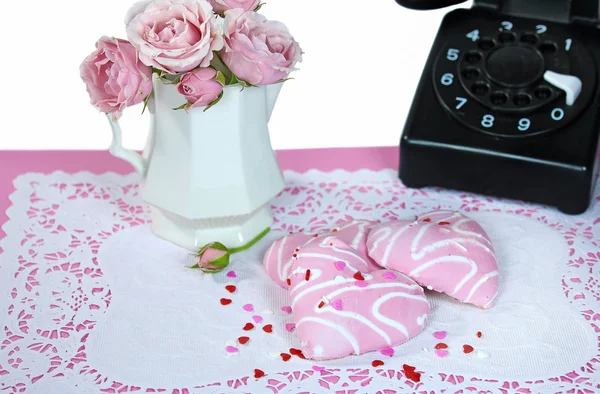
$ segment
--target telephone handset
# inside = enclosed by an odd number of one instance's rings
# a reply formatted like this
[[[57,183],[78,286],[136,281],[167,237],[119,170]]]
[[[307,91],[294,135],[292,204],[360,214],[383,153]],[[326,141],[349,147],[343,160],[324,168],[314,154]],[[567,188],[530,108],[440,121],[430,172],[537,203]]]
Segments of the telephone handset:
[[[407,119],[400,145],[400,178],[409,187],[441,186],[447,188],[556,206],[565,213],[576,214],[584,212],[588,208],[595,185],[598,162],[599,114],[600,101],[598,91],[600,55],[599,5],[597,0],[475,0],[472,8],[452,10],[443,19],[426,64]],[[413,9],[432,9],[458,4],[461,0],[396,0],[400,5]]]

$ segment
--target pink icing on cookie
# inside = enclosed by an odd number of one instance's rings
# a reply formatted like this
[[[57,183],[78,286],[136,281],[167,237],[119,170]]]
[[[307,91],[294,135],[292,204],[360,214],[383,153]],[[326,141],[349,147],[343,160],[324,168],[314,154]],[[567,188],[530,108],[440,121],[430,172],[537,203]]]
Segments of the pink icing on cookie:
[[[334,229],[319,233],[316,238],[314,233],[310,233],[300,232],[287,235],[276,241],[272,244],[266,252],[263,263],[266,270],[270,277],[278,284],[282,287],[287,288],[287,281],[294,259],[294,254],[297,254],[297,249],[301,249],[306,243],[333,235],[351,246],[365,262],[366,266],[360,268],[365,272],[382,269],[368,256],[366,245],[367,236],[370,228],[378,222],[372,221],[362,220],[345,223]],[[344,266],[337,264],[338,269],[343,270]],[[336,264],[334,260],[331,264]]]
[[[470,303],[485,308],[491,307],[498,292],[498,269],[493,245],[489,237],[482,227],[473,220],[457,212],[447,211],[436,211],[422,215],[414,221],[399,220],[374,226],[369,234],[367,244],[370,256],[383,267],[398,271],[410,277],[420,284],[436,291],[445,293],[465,303]]]
[[[383,277],[388,270],[379,270],[368,273],[359,271],[364,266],[364,261],[349,245],[334,237],[328,237],[315,240],[304,246],[294,262],[289,276],[291,281],[290,294],[296,327],[296,332],[300,339],[304,356],[316,360],[334,359],[354,354],[361,354],[399,345],[419,334],[423,329],[430,310],[429,304],[421,287],[408,277],[396,272],[394,280]],[[363,289],[355,285],[359,281],[353,277],[358,271],[369,285]],[[347,265],[341,273],[335,266],[334,261],[344,261]],[[311,276],[309,281],[305,281],[305,273],[310,268]]]

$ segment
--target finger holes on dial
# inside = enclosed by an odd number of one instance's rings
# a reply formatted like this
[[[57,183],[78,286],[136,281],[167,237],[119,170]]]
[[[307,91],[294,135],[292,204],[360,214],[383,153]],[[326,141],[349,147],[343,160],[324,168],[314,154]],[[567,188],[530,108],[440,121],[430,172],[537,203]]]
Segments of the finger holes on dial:
[[[498,36],[498,41],[505,44],[514,42],[516,40],[516,36],[515,33],[509,32],[501,32]]]
[[[531,96],[528,94],[522,93],[518,93],[514,98],[514,104],[519,107],[523,107],[529,105],[531,102]]]
[[[480,39],[478,43],[478,47],[482,50],[489,50],[495,47],[495,43],[493,39],[491,38],[486,37],[481,39]]]
[[[508,94],[506,92],[498,91],[493,93],[490,97],[490,100],[492,104],[497,105],[502,105],[506,104],[509,98]]]
[[[526,33],[521,36],[520,41],[523,43],[531,45],[536,45],[538,41],[538,36],[532,33]]]
[[[484,95],[488,93],[490,89],[490,87],[487,83],[483,82],[475,82],[471,87],[471,91],[476,95]]]
[[[557,47],[556,43],[550,41],[546,41],[539,46],[539,49],[542,54],[552,54],[556,52],[557,51]]]
[[[466,79],[471,80],[476,78],[479,77],[480,73],[480,71],[476,68],[472,67],[468,67],[462,71],[462,76]]]
[[[534,93],[535,97],[541,100],[545,100],[551,97],[552,93],[552,91],[549,87],[545,86],[540,86],[535,89]]]
[[[479,52],[475,51],[470,51],[465,54],[465,61],[470,64],[474,64],[479,62],[482,60],[482,56]]]

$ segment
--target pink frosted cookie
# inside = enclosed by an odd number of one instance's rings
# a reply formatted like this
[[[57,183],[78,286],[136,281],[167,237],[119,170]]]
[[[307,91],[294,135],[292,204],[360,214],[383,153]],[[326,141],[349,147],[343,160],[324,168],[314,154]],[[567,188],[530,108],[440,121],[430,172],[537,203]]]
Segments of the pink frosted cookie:
[[[264,266],[268,274],[276,283],[285,288],[288,288],[287,281],[295,254],[307,243],[319,238],[320,239],[333,235],[350,245],[363,259],[365,265],[359,268],[364,272],[368,272],[382,268],[376,265],[368,255],[366,245],[366,241],[369,229],[378,222],[372,221],[352,221],[326,232],[320,233],[309,233],[299,232],[290,234],[283,237],[274,242],[265,253],[264,262]]]
[[[307,358],[317,360],[333,359],[355,354],[361,354],[399,345],[419,334],[423,329],[430,311],[430,307],[422,288],[409,278],[399,273],[387,270],[379,270],[368,273],[361,272],[364,262],[349,245],[334,237],[326,237],[311,242],[304,246],[294,261],[290,275],[290,293],[295,322],[296,332],[300,339],[303,353]]]
[[[491,307],[498,293],[498,269],[493,245],[489,237],[482,227],[473,220],[457,212],[447,211],[437,211],[419,216],[415,221],[400,220],[382,224],[373,227],[368,237],[367,245],[370,256],[382,266],[403,273],[429,289],[445,293],[465,303],[470,303],[485,308]]]

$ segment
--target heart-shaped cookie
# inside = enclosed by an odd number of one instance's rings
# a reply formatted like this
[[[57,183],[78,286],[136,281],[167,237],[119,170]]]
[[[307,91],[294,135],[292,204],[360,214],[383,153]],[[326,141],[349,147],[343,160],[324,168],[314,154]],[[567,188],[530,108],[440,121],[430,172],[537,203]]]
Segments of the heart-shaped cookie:
[[[430,307],[422,288],[411,279],[399,273],[387,270],[379,270],[368,273],[360,271],[365,265],[364,260],[347,244],[335,237],[325,237],[308,243],[301,249],[293,263],[290,275],[290,292],[297,336],[301,339],[302,351],[306,358],[318,360],[333,359],[355,354],[361,354],[399,345],[419,334],[423,329],[430,311]]]
[[[383,267],[403,273],[429,289],[445,293],[465,303],[470,303],[485,308],[491,307],[498,292],[498,269],[493,245],[488,235],[478,223],[458,212],[448,211],[435,211],[420,216],[414,221],[399,220],[374,226],[368,235],[367,246],[370,256]]]
[[[331,230],[319,233],[310,233],[300,232],[289,234],[279,239],[272,244],[266,252],[263,261],[266,271],[273,280],[282,287],[287,288],[288,286],[286,282],[289,276],[291,270],[292,264],[298,253],[305,244],[316,239],[322,239],[332,235],[350,245],[364,261],[364,266],[358,267],[364,272],[368,272],[381,269],[368,255],[366,245],[367,236],[370,228],[378,222],[372,221],[354,221],[343,224]]]

